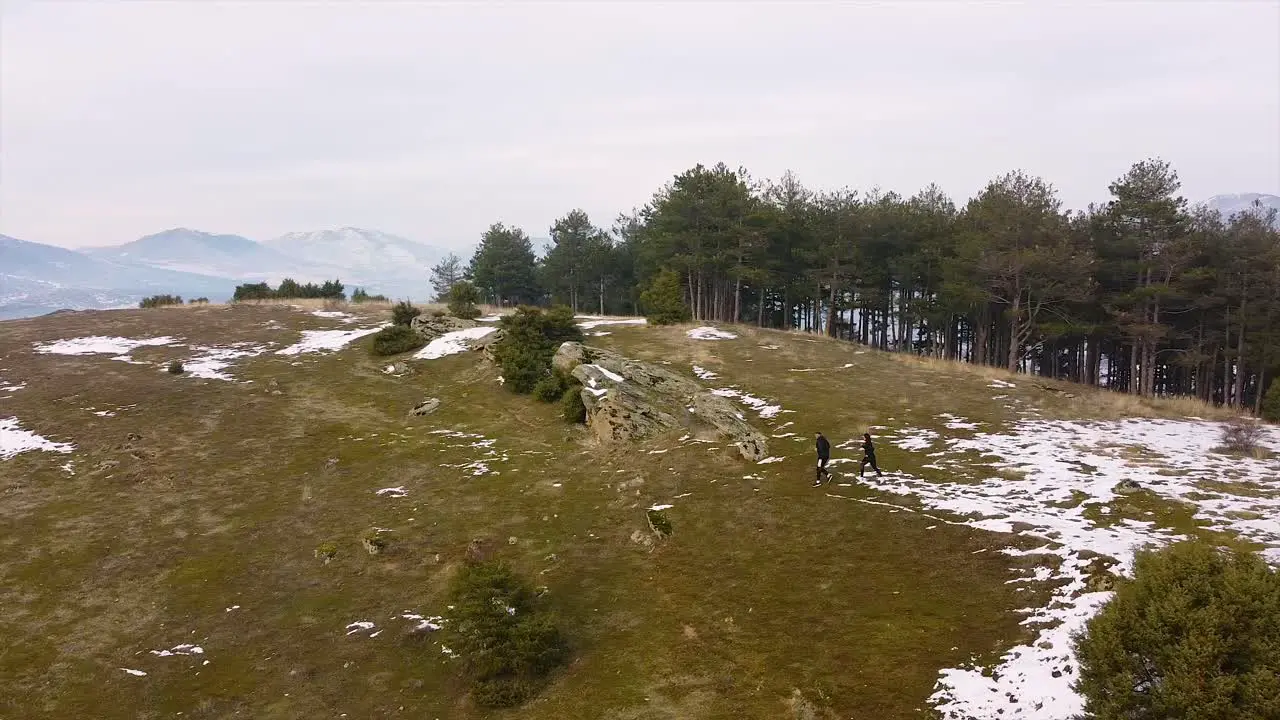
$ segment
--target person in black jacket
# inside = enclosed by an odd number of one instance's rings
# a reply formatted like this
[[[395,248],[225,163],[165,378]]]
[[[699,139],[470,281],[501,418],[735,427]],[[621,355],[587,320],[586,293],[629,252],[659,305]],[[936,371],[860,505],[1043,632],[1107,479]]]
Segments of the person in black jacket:
[[[829,481],[831,476],[826,467],[830,458],[830,442],[823,436],[821,432],[816,432],[816,446],[818,461],[815,476],[815,485],[820,485],[824,478]]]
[[[868,464],[874,469],[878,477],[884,475],[876,463],[875,450],[871,437],[868,433],[864,433],[864,442],[861,444],[864,451],[864,456],[861,461],[860,467],[859,478],[863,477],[865,469]]]

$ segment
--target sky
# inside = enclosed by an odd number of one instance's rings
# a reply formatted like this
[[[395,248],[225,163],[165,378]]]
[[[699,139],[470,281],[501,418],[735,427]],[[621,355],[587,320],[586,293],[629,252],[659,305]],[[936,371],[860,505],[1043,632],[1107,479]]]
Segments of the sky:
[[[599,226],[646,202],[673,176],[699,163],[741,166],[762,180],[790,169],[809,187],[895,190],[907,195],[935,182],[961,204],[993,178],[1017,168],[1050,180],[1068,208],[1107,200],[1107,185],[1140,159],[1158,156],[1174,164],[1190,201],[1235,191],[1280,194],[1280,2],[895,2],[609,2],[434,3],[393,0],[220,2],[216,0],[3,0],[0,4],[0,234],[67,247],[118,244],[176,226],[265,240],[289,232],[351,225],[382,230],[447,249],[468,248],[494,222],[514,223],[539,238],[558,216],[580,206]]]

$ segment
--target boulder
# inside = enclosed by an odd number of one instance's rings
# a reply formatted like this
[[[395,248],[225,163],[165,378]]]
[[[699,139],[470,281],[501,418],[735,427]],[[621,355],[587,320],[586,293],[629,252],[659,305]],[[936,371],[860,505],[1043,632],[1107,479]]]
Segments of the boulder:
[[[565,342],[558,349],[552,360],[552,368],[566,374],[572,373],[575,368],[589,362],[589,357],[585,347],[580,342]]]
[[[423,416],[428,415],[436,411],[441,406],[441,401],[437,398],[428,398],[410,411],[410,416]]]
[[[1131,479],[1126,479],[1121,481],[1114,486],[1113,491],[1118,494],[1132,494],[1142,490],[1142,485]]]
[[[411,328],[425,340],[429,341],[449,332],[475,327],[476,322],[449,316],[433,316],[424,314],[416,317],[411,321]]]
[[[497,364],[496,357],[494,353],[496,345],[500,340],[504,332],[500,328],[480,338],[471,340],[468,345],[472,351],[478,351],[482,353],[485,360],[491,363]]]
[[[638,440],[672,429],[708,426],[734,443],[743,458],[754,462],[767,457],[767,440],[765,435],[746,422],[742,414],[725,398],[715,395],[695,381],[659,366],[626,358],[614,352],[567,341],[557,351],[552,361],[553,367],[568,372],[583,385],[581,396],[587,412],[587,425],[596,437],[603,442]]]

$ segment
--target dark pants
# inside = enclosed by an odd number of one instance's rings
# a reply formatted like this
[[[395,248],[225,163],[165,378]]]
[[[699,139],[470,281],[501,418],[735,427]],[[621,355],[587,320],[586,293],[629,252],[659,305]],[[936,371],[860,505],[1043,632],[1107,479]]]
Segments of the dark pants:
[[[826,457],[819,457],[815,475],[815,482],[819,482],[823,476],[830,478],[830,473],[825,469],[830,459]]]
[[[876,459],[874,454],[868,454],[863,457],[860,466],[860,477],[863,475],[868,464],[871,466],[878,476],[883,474],[881,470],[877,467]]]

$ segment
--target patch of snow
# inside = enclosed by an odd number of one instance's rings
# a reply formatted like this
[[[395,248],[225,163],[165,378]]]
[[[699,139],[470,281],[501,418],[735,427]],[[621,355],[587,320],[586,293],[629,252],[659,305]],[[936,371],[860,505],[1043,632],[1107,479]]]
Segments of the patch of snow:
[[[302,338],[295,344],[277,351],[278,355],[292,356],[307,353],[338,351],[351,342],[360,338],[377,332],[391,324],[387,323],[379,326],[352,330],[302,330]]]
[[[10,384],[0,379],[0,392],[4,392],[13,393],[26,387],[26,383]]]
[[[646,325],[648,321],[644,318],[601,318],[593,316],[577,316],[584,319],[577,325],[583,329],[592,329],[600,326],[613,325]]]
[[[692,369],[696,377],[702,380],[716,380],[719,376],[715,373],[705,369],[695,364]]]
[[[464,352],[468,350],[468,341],[482,338],[496,331],[494,326],[480,326],[446,333],[434,339],[412,357],[419,359],[436,359],[445,356]]]
[[[317,317],[335,319],[342,319],[346,322],[354,322],[355,318],[351,314],[337,311],[313,310],[310,314]]]
[[[355,633],[366,632],[375,628],[375,623],[368,621],[356,621],[348,624],[345,628],[347,630],[346,635],[350,636]]]
[[[974,430],[978,428],[979,423],[970,422],[965,418],[948,413],[943,413],[935,416],[939,418],[947,421],[945,426],[950,429],[959,429]]]
[[[596,331],[587,334],[596,337],[610,336],[613,333],[606,331]]]
[[[240,609],[241,605],[233,605],[233,606],[225,608],[225,612],[231,612],[235,610]]]
[[[756,463],[761,465],[766,464],[770,464],[782,462],[786,459],[783,457],[775,456],[771,456],[761,460]]]
[[[475,319],[478,322],[498,322],[503,317],[500,315],[491,315]]]
[[[731,388],[712,389],[712,394],[735,399],[756,411],[761,417],[766,419],[774,417],[783,411],[781,405],[771,405],[764,400]]]
[[[692,339],[703,340],[728,340],[737,339],[737,335],[733,333],[707,326],[692,329],[687,332],[687,336]]]
[[[609,389],[605,388],[598,388],[589,387],[583,388],[596,397],[601,397],[607,394]]]
[[[1021,421],[1012,431],[950,440],[945,450],[934,453],[948,463],[946,481],[928,481],[901,473],[881,478],[875,489],[917,498],[923,508],[955,512],[959,524],[999,533],[1015,533],[1045,543],[1030,551],[1007,548],[1000,552],[1010,556],[1053,555],[1061,560],[1057,568],[1046,563],[1029,571],[1025,580],[1059,583],[1045,607],[1024,610],[1026,625],[1038,628],[1035,640],[1007,651],[994,669],[966,667],[942,670],[931,702],[944,719],[1002,717],[1026,720],[1066,720],[1082,712],[1082,699],[1070,688],[1079,671],[1070,639],[1110,598],[1111,592],[1089,592],[1087,580],[1094,553],[1117,559],[1116,572],[1130,574],[1135,551],[1146,545],[1162,545],[1183,537],[1176,531],[1147,520],[1124,518],[1103,511],[1117,498],[1115,487],[1120,480],[1131,480],[1157,496],[1189,506],[1204,529],[1231,533],[1261,545],[1269,561],[1280,565],[1280,459],[1259,460],[1214,454],[1222,426],[1211,422],[1134,419],[1116,422]],[[1021,473],[1021,481],[979,474],[962,455],[976,452],[989,457],[993,465]],[[1264,444],[1273,451],[1280,450],[1280,431],[1269,429]],[[895,443],[919,441],[924,432],[913,431]],[[1109,516],[1103,525],[1091,519],[1095,512]],[[1232,482],[1247,481],[1238,494],[1231,491]],[[1136,460],[1131,449],[1142,451]]]
[[[170,345],[178,342],[176,338],[165,336],[139,339],[109,336],[89,336],[44,343],[38,343],[34,345],[35,352],[43,354],[76,355],[105,354],[119,357],[112,359],[123,359],[130,352],[140,347]]]
[[[988,387],[997,388],[1014,388],[1017,386],[1013,383],[997,379],[992,379]]]
[[[397,487],[392,487],[380,489],[375,491],[375,494],[381,496],[387,496],[395,498],[405,497],[408,493],[402,485]]]
[[[39,451],[63,453],[71,453],[74,449],[74,444],[54,442],[27,430],[21,428],[16,417],[0,418],[0,460],[5,460],[24,452],[33,451]]]
[[[594,369],[611,381],[620,383],[624,381],[623,377],[598,365],[591,364],[586,366]]]
[[[121,670],[131,675],[136,676],[145,676],[148,674],[146,672],[139,670],[127,668],[121,668]]]
[[[787,371],[791,372],[806,373],[819,371],[814,368],[803,368],[799,369],[795,368],[792,368]]]
[[[201,347],[193,348],[201,354],[182,362],[186,376],[200,378],[233,381],[233,377],[223,371],[231,365],[232,361],[243,358],[258,356],[266,352],[269,348],[251,343],[240,343],[235,346],[222,348],[212,347]]]
[[[922,451],[931,448],[941,437],[937,432],[926,428],[905,428],[898,431],[897,435],[891,442],[899,448],[910,451]],[[860,445],[861,439],[849,440],[850,446]]]
[[[654,511],[661,511],[669,509],[675,507],[671,504],[655,504],[648,509]]]
[[[205,650],[199,646],[191,644],[181,644],[167,650],[151,650],[150,653],[159,657],[203,655]]]
[[[406,611],[399,616],[400,618],[418,622],[414,629],[419,631],[424,630],[437,631],[443,628],[444,618],[439,616],[435,616],[425,617],[419,614],[413,613]]]

